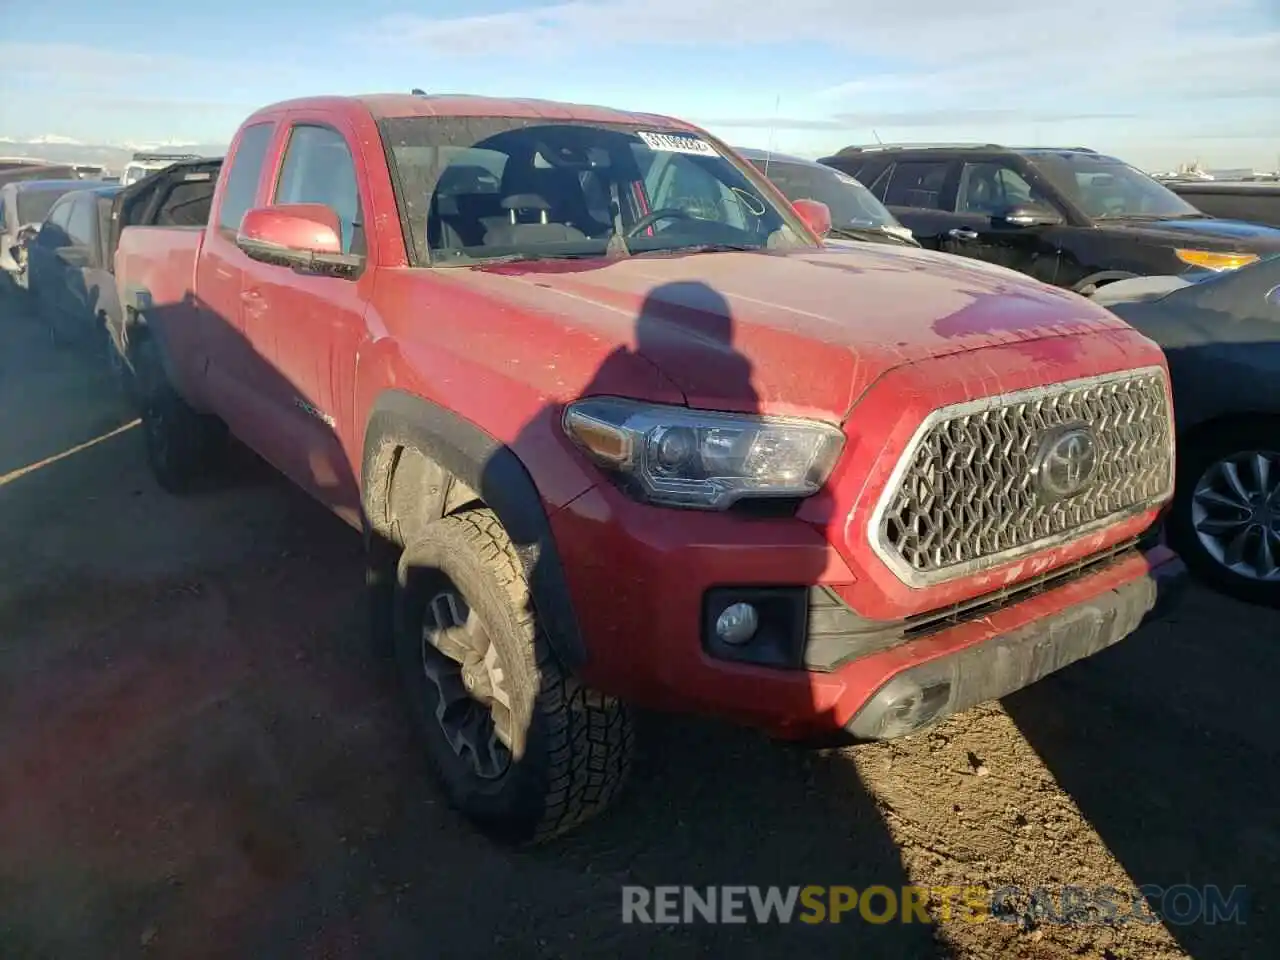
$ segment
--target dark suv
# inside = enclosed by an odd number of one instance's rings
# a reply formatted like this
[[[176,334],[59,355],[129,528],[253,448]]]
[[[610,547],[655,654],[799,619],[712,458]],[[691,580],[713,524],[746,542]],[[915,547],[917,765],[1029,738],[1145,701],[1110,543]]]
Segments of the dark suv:
[[[1189,204],[1156,180],[1123,161],[1085,148],[1012,148],[991,144],[849,146],[820,162],[861,179],[925,247],[991,262],[1087,295],[1108,282],[1140,276],[1232,269],[1255,261],[1263,254],[1280,250],[1280,230],[1256,224],[1213,218]]]

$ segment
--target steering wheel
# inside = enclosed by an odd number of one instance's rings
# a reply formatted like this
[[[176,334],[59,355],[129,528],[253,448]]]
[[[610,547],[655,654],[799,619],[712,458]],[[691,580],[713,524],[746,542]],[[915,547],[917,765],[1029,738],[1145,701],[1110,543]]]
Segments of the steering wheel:
[[[634,223],[624,236],[629,240],[641,231],[660,221],[667,219],[673,219],[692,220],[696,218],[686,210],[680,208],[670,207],[656,210],[644,215]]]

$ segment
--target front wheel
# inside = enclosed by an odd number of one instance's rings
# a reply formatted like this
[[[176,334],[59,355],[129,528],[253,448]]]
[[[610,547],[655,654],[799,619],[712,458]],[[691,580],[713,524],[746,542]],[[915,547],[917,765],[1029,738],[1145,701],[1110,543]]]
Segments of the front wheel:
[[[1280,606],[1280,421],[1258,420],[1226,425],[1190,442],[1180,456],[1178,488],[1169,519],[1171,542],[1194,572],[1224,593],[1245,601]]]
[[[400,556],[395,599],[396,659],[428,759],[451,804],[493,839],[513,845],[546,840],[572,829],[605,808],[621,790],[629,768],[633,735],[630,713],[621,702],[584,687],[556,658],[539,624],[517,554],[496,516],[488,509],[474,509],[429,523]]]

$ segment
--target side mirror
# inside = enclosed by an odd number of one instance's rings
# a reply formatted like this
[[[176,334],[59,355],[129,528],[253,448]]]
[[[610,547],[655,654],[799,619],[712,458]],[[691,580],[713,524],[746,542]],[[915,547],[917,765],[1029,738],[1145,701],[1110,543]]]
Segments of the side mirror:
[[[826,237],[832,227],[832,220],[829,207],[824,203],[810,199],[798,199],[792,205],[796,212],[809,228],[820,237]]]
[[[1060,213],[1046,206],[1035,204],[1022,204],[1007,208],[993,215],[992,220],[993,226],[1011,228],[1049,227],[1062,224],[1064,220]]]
[[[236,244],[246,255],[257,261],[284,266],[347,273],[357,270],[363,263],[363,256],[342,253],[342,226],[336,213],[324,204],[305,203],[301,204],[280,204],[251,209],[244,214],[236,238]]]

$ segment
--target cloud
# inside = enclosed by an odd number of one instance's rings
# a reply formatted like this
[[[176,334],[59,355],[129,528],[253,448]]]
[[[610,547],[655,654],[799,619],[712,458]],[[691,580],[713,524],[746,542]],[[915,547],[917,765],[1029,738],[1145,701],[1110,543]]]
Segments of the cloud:
[[[984,108],[919,111],[888,111],[857,113],[836,113],[830,119],[754,117],[700,119],[695,122],[705,127],[794,130],[839,131],[877,127],[922,128],[967,125],[1026,122],[1026,113],[1018,109]],[[1069,122],[1137,119],[1139,115],[1131,112],[1075,112],[1046,110],[1039,112],[1035,118],[1036,122]]]
[[[813,119],[780,117],[776,118],[762,115],[752,118],[716,118],[696,119],[692,121],[705,128],[716,127],[730,129],[761,129],[800,130],[845,130],[850,125],[839,119]]]
[[[647,57],[657,48],[754,51],[761,79],[782,45],[815,44],[830,52],[831,73],[838,78],[844,64],[851,79],[814,92],[814,118],[797,118],[788,125],[797,130],[837,129],[827,122],[932,127],[963,112],[975,121],[1119,119],[1150,112],[1143,104],[1267,97],[1280,101],[1280,19],[1271,0],[1125,0],[1082,0],[1050,7],[1021,0],[919,0],[910,4],[886,4],[876,0],[790,0],[780,16],[747,15],[740,0],[568,0],[564,2],[494,13],[449,17],[397,16],[374,23],[379,40],[425,49],[445,58],[492,56],[508,63],[521,59],[607,59],[620,51]],[[651,69],[698,71],[696,56],[677,68],[670,57],[652,61]],[[892,68],[868,75],[860,64],[887,64]]]

